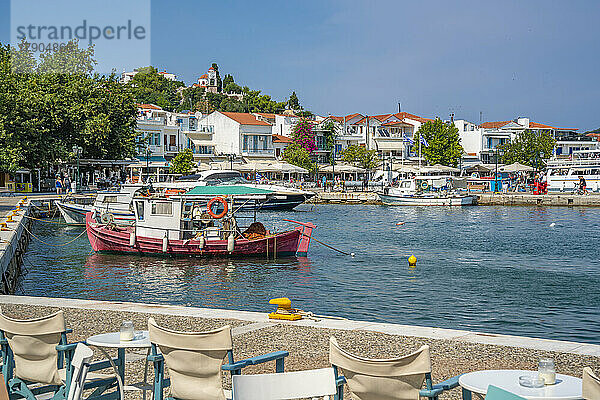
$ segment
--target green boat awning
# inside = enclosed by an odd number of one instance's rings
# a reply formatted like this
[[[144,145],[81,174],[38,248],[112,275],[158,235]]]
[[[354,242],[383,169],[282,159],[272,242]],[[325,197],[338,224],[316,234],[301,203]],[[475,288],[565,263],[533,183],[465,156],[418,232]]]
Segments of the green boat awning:
[[[198,186],[185,193],[186,197],[187,195],[194,196],[192,195],[221,196],[226,196],[235,195],[239,196],[246,195],[265,195],[272,194],[274,191],[258,188],[254,188],[249,186],[233,185],[224,185],[222,186]]]

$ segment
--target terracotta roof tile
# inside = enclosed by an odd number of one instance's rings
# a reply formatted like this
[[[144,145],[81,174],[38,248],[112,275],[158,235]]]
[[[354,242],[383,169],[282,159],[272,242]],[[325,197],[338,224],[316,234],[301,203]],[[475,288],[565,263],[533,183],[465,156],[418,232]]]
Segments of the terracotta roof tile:
[[[479,125],[480,128],[491,129],[496,129],[506,125],[509,123],[513,122],[511,121],[497,121],[493,122],[485,122]]]
[[[556,128],[551,126],[535,122],[531,121],[530,120],[529,127],[529,128],[542,129],[556,129]]]
[[[273,126],[265,121],[257,120],[254,115],[247,113],[225,112],[221,112],[222,114],[243,125],[250,125],[269,126]]]
[[[153,104],[137,104],[135,105],[139,108],[145,109],[162,110],[162,108]]]
[[[273,133],[272,138],[273,143],[292,143],[293,140],[289,137],[284,136],[275,134],[274,135]]]

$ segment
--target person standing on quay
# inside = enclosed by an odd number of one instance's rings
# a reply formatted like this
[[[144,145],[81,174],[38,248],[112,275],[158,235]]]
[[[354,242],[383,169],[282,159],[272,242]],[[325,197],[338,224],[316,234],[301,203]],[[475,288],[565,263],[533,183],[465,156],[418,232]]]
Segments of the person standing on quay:
[[[55,182],[55,186],[57,194],[57,195],[61,195],[62,193],[62,180],[59,174],[58,176],[57,174]]]

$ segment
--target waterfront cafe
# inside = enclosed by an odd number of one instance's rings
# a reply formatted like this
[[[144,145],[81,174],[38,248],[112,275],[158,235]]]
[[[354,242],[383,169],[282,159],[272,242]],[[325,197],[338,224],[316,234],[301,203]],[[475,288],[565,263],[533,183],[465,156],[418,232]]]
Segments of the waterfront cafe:
[[[170,173],[170,163],[160,156],[153,156],[148,158],[139,158],[129,162],[130,163],[126,166],[127,176],[127,180],[132,183],[135,183],[141,181],[145,182],[150,179],[155,182],[163,182],[172,179],[172,175]]]
[[[303,175],[308,174],[309,171],[303,168],[284,162],[275,161],[273,162],[252,161],[244,164],[233,165],[233,169],[245,174],[246,177],[251,180],[258,180],[262,178],[275,181],[284,181],[293,179],[297,180],[301,180]]]

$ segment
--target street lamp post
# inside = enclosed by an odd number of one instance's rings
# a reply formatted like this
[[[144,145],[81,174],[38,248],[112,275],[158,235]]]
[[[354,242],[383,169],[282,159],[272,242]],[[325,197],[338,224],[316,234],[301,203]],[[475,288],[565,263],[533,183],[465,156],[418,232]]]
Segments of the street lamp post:
[[[230,170],[233,170],[233,165],[232,165],[234,160],[236,159],[236,155],[232,153],[228,155],[228,158],[230,162]]]
[[[74,145],[72,149],[75,154],[76,154],[77,158],[77,168],[76,185],[76,189],[72,191],[76,193],[77,188],[81,188],[80,175],[80,154],[81,154],[83,150],[81,146]]]

